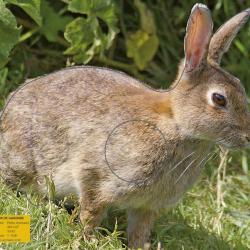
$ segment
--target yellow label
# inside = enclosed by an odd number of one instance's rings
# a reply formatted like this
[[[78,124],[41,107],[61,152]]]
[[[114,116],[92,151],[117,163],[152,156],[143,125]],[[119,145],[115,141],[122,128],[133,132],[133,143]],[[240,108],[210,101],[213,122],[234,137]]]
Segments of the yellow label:
[[[30,241],[30,216],[28,215],[0,215],[0,242],[20,242],[25,243]]]

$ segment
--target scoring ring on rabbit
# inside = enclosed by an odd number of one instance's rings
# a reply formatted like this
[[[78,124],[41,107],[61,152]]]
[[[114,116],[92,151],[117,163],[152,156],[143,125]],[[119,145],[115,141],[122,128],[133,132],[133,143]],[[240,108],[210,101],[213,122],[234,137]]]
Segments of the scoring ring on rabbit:
[[[161,138],[162,142],[166,145],[167,143],[166,139],[162,131],[152,122],[146,120],[140,119],[132,119],[121,122],[114,127],[108,135],[105,143],[104,152],[105,162],[108,167],[112,173],[119,179],[128,183],[131,183],[139,185],[144,183],[148,179],[140,178],[129,178],[128,175],[134,175],[136,176],[140,169],[136,169],[133,171],[128,171],[127,166],[129,167],[129,162],[136,159],[130,159],[126,157],[133,156],[130,158],[136,158],[136,153],[130,151],[135,146],[131,139],[127,141],[128,136],[122,143],[123,133],[118,134],[120,128],[122,130],[128,130],[132,123],[137,123],[137,126],[141,126],[138,124],[143,124],[147,131],[151,133],[157,133],[159,138]],[[108,159],[108,155],[116,156],[119,153],[118,160],[113,159]],[[108,148],[110,145],[114,149],[118,149],[116,152],[117,154],[114,151],[109,153]],[[137,151],[136,149],[138,155],[143,152]],[[119,160],[119,166],[115,165]],[[121,159],[121,154],[124,158],[125,155],[125,159]],[[116,134],[117,138],[113,139],[113,138]],[[150,141],[150,137],[148,137],[148,141]],[[119,142],[119,135],[121,140]],[[124,177],[125,174],[128,177]],[[123,147],[125,144],[126,148]],[[127,124],[127,129],[126,127]]]

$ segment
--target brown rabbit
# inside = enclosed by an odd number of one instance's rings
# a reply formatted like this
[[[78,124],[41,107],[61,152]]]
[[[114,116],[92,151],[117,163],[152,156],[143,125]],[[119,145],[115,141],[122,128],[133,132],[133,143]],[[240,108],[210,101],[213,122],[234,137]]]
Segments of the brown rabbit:
[[[9,99],[1,116],[0,167],[2,177],[11,185],[20,185],[24,189],[31,186],[38,192],[46,193],[45,176],[51,176],[55,185],[57,198],[73,194],[78,197],[81,206],[80,219],[86,224],[85,233],[99,225],[107,207],[114,204],[128,210],[128,243],[131,248],[143,247],[149,236],[152,223],[161,210],[172,207],[193,184],[201,173],[202,167],[210,156],[211,147],[216,143],[228,148],[240,148],[249,145],[250,137],[250,117],[247,107],[246,95],[243,87],[238,79],[221,69],[219,65],[222,56],[239,30],[247,20],[250,14],[250,9],[244,11],[230,19],[212,36],[213,23],[208,8],[201,4],[196,4],[193,8],[188,22],[185,40],[185,59],[180,65],[178,76],[169,91],[155,91],[144,84],[120,72],[96,67],[71,67],[33,80],[24,84]]]

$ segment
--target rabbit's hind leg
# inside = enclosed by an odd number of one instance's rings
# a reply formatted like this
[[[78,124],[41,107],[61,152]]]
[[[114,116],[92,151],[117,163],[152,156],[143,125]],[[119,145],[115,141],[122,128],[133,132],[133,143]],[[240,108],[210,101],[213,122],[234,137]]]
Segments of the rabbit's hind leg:
[[[35,184],[36,172],[33,162],[30,158],[28,152],[25,150],[18,150],[18,148],[13,145],[4,137],[0,133],[0,177],[1,181],[5,183],[12,188],[15,189],[17,188],[22,191],[24,190],[26,186],[30,186]]]

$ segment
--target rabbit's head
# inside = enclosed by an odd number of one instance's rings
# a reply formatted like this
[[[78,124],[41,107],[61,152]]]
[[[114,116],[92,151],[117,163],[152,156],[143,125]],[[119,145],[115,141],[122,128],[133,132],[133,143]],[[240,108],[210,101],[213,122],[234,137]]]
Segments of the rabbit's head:
[[[227,51],[233,39],[239,30],[246,22],[250,14],[250,8],[233,17],[218,29],[216,33],[212,35],[213,24],[209,9],[204,5],[200,4],[196,4],[193,8],[187,25],[185,41],[185,58],[180,66],[176,85],[173,90],[173,97],[170,102],[173,102],[174,112],[177,124],[182,133],[193,138],[206,139],[220,144],[229,148],[239,148],[247,146],[250,142],[250,115],[247,106],[247,100],[244,88],[238,79],[227,72],[220,67],[221,58],[224,52]]]

